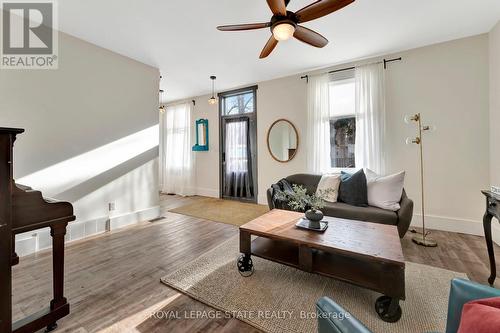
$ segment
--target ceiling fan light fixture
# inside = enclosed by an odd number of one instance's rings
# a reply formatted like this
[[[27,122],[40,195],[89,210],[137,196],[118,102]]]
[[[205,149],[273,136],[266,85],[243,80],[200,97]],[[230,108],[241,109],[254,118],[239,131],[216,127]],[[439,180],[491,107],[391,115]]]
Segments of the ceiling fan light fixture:
[[[267,0],[267,4],[272,13],[271,19],[267,22],[245,24],[241,24],[218,26],[217,29],[221,31],[244,31],[269,28],[272,34],[267,41],[259,56],[260,59],[268,57],[273,51],[280,41],[285,41],[293,37],[302,42],[317,48],[323,48],[328,44],[328,40],[323,36],[316,32],[301,25],[300,24],[315,20],[333,13],[355,2],[355,0],[317,0],[297,11],[293,12],[287,9],[290,0]]]
[[[289,22],[282,22],[284,23],[279,23],[274,26],[272,30],[273,35],[276,40],[280,41],[284,41],[290,39],[294,34],[296,29],[295,25]]]

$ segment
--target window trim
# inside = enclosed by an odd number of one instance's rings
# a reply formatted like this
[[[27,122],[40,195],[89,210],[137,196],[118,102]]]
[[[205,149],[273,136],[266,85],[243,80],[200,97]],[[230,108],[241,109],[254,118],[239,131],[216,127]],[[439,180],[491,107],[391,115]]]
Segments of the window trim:
[[[224,114],[225,102],[225,98],[231,97],[246,93],[253,93],[254,101],[253,112],[249,112],[253,114],[256,113],[257,107],[257,92],[258,88],[257,84],[252,86],[246,87],[232,90],[218,93],[217,95],[219,99],[219,115],[221,116],[228,117],[241,115],[240,113],[232,115],[228,115]]]
[[[354,79],[355,77],[355,70],[354,68],[352,69],[346,70],[338,72],[331,73],[330,76],[330,82],[333,81],[340,81],[348,79]]]

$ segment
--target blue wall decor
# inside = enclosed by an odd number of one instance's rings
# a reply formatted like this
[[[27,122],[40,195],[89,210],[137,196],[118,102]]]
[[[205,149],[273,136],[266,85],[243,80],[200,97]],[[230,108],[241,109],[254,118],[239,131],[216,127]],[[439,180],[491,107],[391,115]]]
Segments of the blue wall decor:
[[[196,143],[191,150],[196,151],[208,151],[209,149],[209,138],[208,119],[198,119],[200,120],[196,120]]]

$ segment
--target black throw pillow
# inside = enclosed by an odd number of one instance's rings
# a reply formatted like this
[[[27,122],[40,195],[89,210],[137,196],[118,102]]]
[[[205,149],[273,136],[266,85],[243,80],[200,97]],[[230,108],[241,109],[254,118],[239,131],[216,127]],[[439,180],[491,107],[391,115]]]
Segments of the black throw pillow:
[[[365,174],[362,168],[360,170],[353,174],[342,172],[341,177],[341,184],[340,182],[338,201],[355,206],[368,207],[367,190],[367,182]]]

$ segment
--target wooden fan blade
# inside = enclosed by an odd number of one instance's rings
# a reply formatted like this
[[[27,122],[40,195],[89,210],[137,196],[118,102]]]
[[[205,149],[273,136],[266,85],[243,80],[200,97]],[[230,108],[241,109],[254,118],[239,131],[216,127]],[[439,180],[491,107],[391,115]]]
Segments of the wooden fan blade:
[[[271,36],[266,44],[263,49],[260,55],[260,59],[267,57],[274,49],[278,43],[278,42],[274,37],[272,34]]]
[[[252,30],[270,27],[271,23],[267,22],[268,23],[264,23],[244,24],[234,25],[218,26],[217,29],[221,31],[235,31],[248,30]]]
[[[298,19],[298,22],[301,23],[309,21],[325,16],[338,10],[354,2],[356,0],[321,0],[313,3],[301,9],[295,13]]]
[[[267,2],[273,14],[282,16],[286,16],[287,12],[285,2],[285,0],[267,0]]]
[[[294,37],[303,42],[313,46],[316,47],[321,48],[327,45],[328,44],[328,40],[324,37],[318,33],[302,26],[297,26],[294,35]]]

